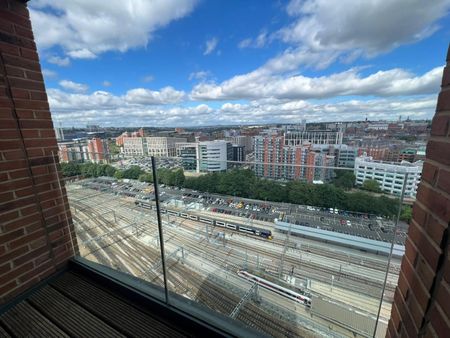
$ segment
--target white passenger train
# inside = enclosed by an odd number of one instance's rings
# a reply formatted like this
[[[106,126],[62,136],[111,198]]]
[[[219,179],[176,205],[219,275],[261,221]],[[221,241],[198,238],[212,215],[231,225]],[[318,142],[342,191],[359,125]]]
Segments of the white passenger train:
[[[254,275],[244,270],[239,270],[237,273],[240,277],[252,282],[256,282],[259,285],[282,296],[283,296],[308,307],[312,306],[311,305],[311,299],[308,295],[299,293],[283,287],[269,281],[263,278]]]
[[[240,232],[268,239],[272,239],[272,233],[270,230],[259,228],[252,226],[242,225],[234,223],[227,222],[222,220],[218,220],[181,211],[173,210],[162,207],[160,210],[161,213],[197,221],[215,226],[221,227]],[[156,210],[156,205],[150,202],[141,200],[135,200],[135,205],[144,208],[152,210]]]

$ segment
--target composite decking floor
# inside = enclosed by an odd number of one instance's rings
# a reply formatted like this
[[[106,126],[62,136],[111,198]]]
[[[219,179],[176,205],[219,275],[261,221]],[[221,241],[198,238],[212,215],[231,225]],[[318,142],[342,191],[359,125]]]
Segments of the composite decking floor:
[[[166,322],[156,314],[142,308],[85,276],[69,271],[50,282],[4,313],[0,315],[0,337],[180,337],[193,336],[188,333],[178,330],[176,324]]]

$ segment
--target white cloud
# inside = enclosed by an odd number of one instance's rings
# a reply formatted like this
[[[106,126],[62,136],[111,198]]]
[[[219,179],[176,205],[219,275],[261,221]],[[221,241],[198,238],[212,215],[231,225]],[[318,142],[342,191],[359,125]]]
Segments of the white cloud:
[[[153,91],[148,89],[142,88],[138,88],[130,90],[126,93],[125,97],[125,101],[132,104],[158,105],[161,104],[170,104],[179,102],[183,100],[186,94],[182,91],[178,91],[171,87],[166,87],[158,91]]]
[[[102,85],[105,87],[109,87],[113,84],[110,82],[105,80],[105,81],[102,82]]]
[[[205,49],[203,55],[208,55],[214,51],[218,44],[218,39],[215,37],[212,38],[206,41],[205,45]]]
[[[189,81],[195,80],[204,81],[212,75],[210,71],[196,71],[198,72],[194,72],[190,73],[189,78],[188,76]]]
[[[335,103],[314,104],[303,100],[290,101],[282,100],[254,100],[247,104],[238,104],[226,103],[220,108],[218,116],[222,124],[237,124],[290,123],[304,119],[311,121],[345,121],[364,120],[366,116],[373,119],[379,119],[396,120],[399,116],[424,119],[432,116],[435,108],[436,100],[436,95],[411,99],[378,99],[365,101],[359,100],[351,100]]]
[[[399,116],[415,118],[432,118],[436,103],[436,95],[425,96],[410,98],[386,98],[366,100],[357,100],[353,99],[335,103],[314,103],[304,100],[278,99],[258,99],[243,103],[224,102],[218,109],[203,103],[191,106],[186,106],[187,102],[177,107],[171,104],[155,104],[155,102],[162,102],[168,100],[156,99],[147,100],[155,94],[146,95],[144,100],[128,102],[130,92],[122,96],[116,96],[105,91],[97,91],[90,94],[68,93],[58,89],[49,88],[48,93],[50,106],[55,118],[63,122],[65,126],[82,125],[91,122],[102,125],[127,126],[141,125],[162,126],[194,126],[223,124],[227,125],[234,124],[290,123],[304,119],[311,121],[342,121],[363,120],[366,116],[373,119],[384,119],[395,120]]]
[[[425,1],[419,0],[402,0],[390,1],[380,0],[364,1],[344,0],[337,1],[333,0],[292,0],[287,7],[287,13],[296,19],[294,23],[280,30],[279,37],[286,42],[301,45],[312,51],[328,51],[353,52],[358,49],[367,56],[371,56],[388,51],[402,44],[418,41],[428,36],[438,29],[436,21],[446,15],[450,7],[450,2],[446,0]]]
[[[81,49],[69,51],[67,53],[69,56],[75,59],[93,59],[97,57],[94,53],[89,50],[85,48],[83,48]]]
[[[419,76],[401,69],[393,69],[374,73],[363,77],[357,69],[351,69],[347,71],[319,77],[308,77],[299,75],[284,77],[272,74],[265,69],[256,71],[243,75],[236,76],[220,84],[202,83],[194,86],[190,96],[195,100],[220,100],[273,98],[297,100],[302,99],[320,99],[341,96],[378,96],[413,95],[434,93],[438,91],[442,74],[442,67],[437,67]]]
[[[59,83],[60,86],[67,90],[68,90],[79,93],[83,93],[87,91],[89,87],[87,86],[89,85],[74,82],[69,80],[61,80]]]
[[[70,65],[70,60],[68,57],[50,56],[47,60],[49,63],[56,64],[56,65],[64,67]]]
[[[151,1],[133,0],[90,1],[82,0],[61,1],[43,0],[34,0],[30,5],[30,13],[37,44],[40,49],[45,49],[60,45],[69,56],[76,58],[91,58],[107,51],[119,51],[124,52],[132,48],[145,47],[151,39],[154,32],[158,29],[167,25],[171,22],[187,15],[192,11],[197,1],[193,0],[155,0]]]
[[[401,45],[416,42],[429,36],[439,29],[438,20],[446,16],[450,9],[450,0],[438,0],[430,2],[419,0],[395,0],[390,1],[380,0],[363,1],[345,0],[340,1],[330,0],[291,0],[286,8],[287,12],[292,18],[293,22],[274,33],[261,32],[255,39],[249,38],[243,40],[237,45],[241,48],[260,48],[274,39],[279,39],[290,45],[283,53],[269,61],[265,66],[277,66],[280,71],[298,71],[299,65],[317,69],[324,69],[334,62],[339,61],[345,64],[350,63],[361,57],[370,57],[387,52]]]
[[[265,46],[268,41],[268,35],[267,31],[263,31],[254,39],[248,38],[241,41],[238,45],[239,48],[246,48],[250,47],[255,48],[261,48]]]
[[[142,81],[146,83],[150,82],[154,80],[154,76],[150,75],[147,75],[143,77],[142,80]]]
[[[42,69],[42,74],[43,72],[44,77],[49,78],[56,78],[57,76],[57,72],[53,71],[54,70],[47,69],[43,68],[45,69]]]
[[[251,38],[247,38],[239,42],[238,47],[241,48],[245,48],[250,47],[252,43],[252,39]]]

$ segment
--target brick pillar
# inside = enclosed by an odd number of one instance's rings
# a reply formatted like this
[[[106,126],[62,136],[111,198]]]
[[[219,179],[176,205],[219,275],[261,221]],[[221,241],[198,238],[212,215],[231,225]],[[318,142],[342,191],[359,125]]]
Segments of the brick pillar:
[[[401,270],[398,285],[395,294],[391,317],[388,328],[387,337],[450,337],[450,285],[449,231],[448,227],[450,220],[450,63],[450,47],[447,57],[447,65],[444,70],[441,91],[438,98],[436,112],[432,122],[431,136],[428,142],[421,182],[418,189],[417,198],[413,208],[413,216],[410,226],[406,243],[406,252],[402,262]]]
[[[57,152],[57,145],[44,84],[26,2],[15,0],[0,0],[0,305],[30,288],[62,267],[77,249],[76,243],[72,243],[70,239],[73,227],[63,182],[61,192],[52,154]]]

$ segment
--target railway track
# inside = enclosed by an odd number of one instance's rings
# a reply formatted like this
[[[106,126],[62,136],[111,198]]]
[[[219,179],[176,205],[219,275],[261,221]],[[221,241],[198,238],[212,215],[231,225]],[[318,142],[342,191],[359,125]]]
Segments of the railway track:
[[[341,274],[340,279],[342,276],[342,281],[336,281],[337,286],[340,286],[344,288],[348,288],[350,284],[345,282],[345,278],[353,280],[352,287],[352,292],[355,288],[355,281],[362,284],[357,288],[361,293],[376,297],[380,297],[379,292],[381,288],[381,284],[374,283],[373,281],[365,282],[358,276]],[[330,275],[339,275],[338,271],[317,264],[305,262],[302,261],[302,266],[301,275],[297,275],[297,277],[304,277],[306,274],[318,280],[324,282],[330,282]],[[230,250],[227,255],[228,259],[223,260],[215,255],[211,255],[209,258],[213,260],[217,264],[225,268],[241,268],[241,266],[232,263],[229,258],[233,258],[237,261],[242,261],[242,255],[237,254]],[[179,245],[189,246],[191,250],[195,250],[199,252],[204,251],[206,247],[199,247],[193,246],[191,242],[185,243]],[[393,288],[391,291],[389,284],[387,290],[388,294],[386,298],[389,299],[393,293]],[[280,258],[276,254],[271,254],[275,263]],[[278,265],[274,263],[273,267],[269,267],[269,271],[272,268],[278,270]],[[297,264],[299,262],[289,259],[287,261],[293,264]],[[260,251],[264,255],[268,256],[268,253],[259,249],[255,249]],[[130,210],[136,210],[134,207]],[[289,273],[286,268],[286,273]]]
[[[168,267],[168,280],[172,286],[174,292],[186,294],[201,303],[227,316],[239,301],[239,297],[221,288],[216,284],[200,277],[176,262],[172,262]],[[150,280],[154,283],[162,285],[160,278],[156,272],[148,273],[144,267],[136,268],[136,262],[132,261],[128,255],[119,260],[114,258],[118,253],[114,246],[122,246],[122,250],[125,249],[124,244],[124,240],[125,234],[115,234],[114,237],[122,237],[117,241],[108,236],[100,239],[103,243],[95,248],[90,254],[95,254],[96,259],[101,263],[114,268],[118,268],[122,271],[132,273],[128,267],[133,265],[135,269],[139,269],[145,274],[146,280]],[[293,327],[288,323],[274,318],[253,305],[246,305],[241,311],[237,318],[245,323],[258,330],[276,337],[292,337],[297,336],[295,327]],[[92,227],[88,227],[79,215],[74,217],[74,221],[82,227],[86,234],[89,234],[85,240],[90,236],[98,236],[102,231],[110,231],[111,229],[105,224],[112,224],[103,218],[94,210],[83,204],[83,211],[76,211],[82,213],[96,225]],[[127,235],[125,240],[131,244],[126,246],[128,250],[132,247],[132,256],[137,257],[141,255],[157,259],[159,256],[159,252],[146,246],[131,236]],[[102,258],[100,253],[104,253],[109,257],[106,259]],[[128,265],[122,264],[122,260],[127,261]],[[80,206],[80,203],[72,203],[72,205]],[[186,285],[191,285],[191,287],[186,287]],[[94,219],[91,215],[95,215]]]

